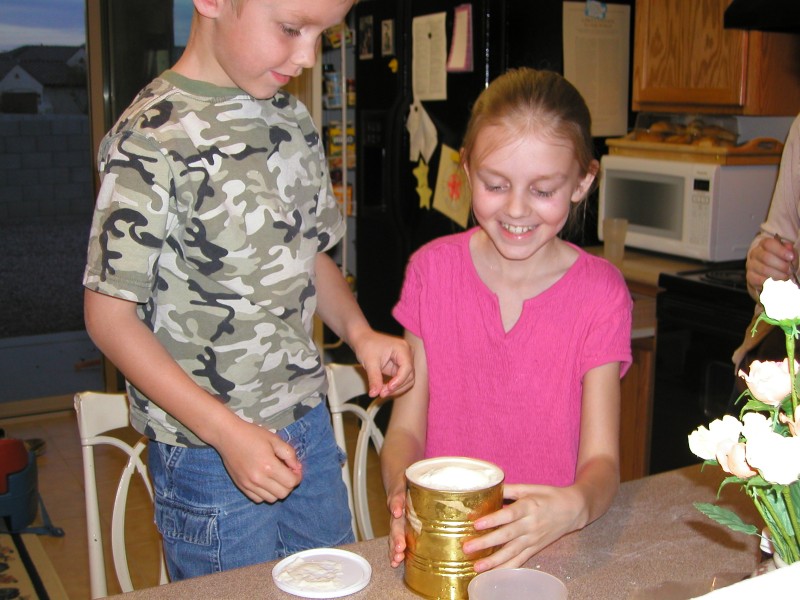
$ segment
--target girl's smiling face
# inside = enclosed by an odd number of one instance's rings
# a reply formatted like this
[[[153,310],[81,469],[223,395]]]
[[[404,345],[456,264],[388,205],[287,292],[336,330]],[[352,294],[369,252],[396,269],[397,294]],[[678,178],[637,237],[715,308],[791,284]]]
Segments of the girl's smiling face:
[[[476,220],[503,259],[520,261],[529,258],[556,237],[566,223],[572,204],[580,202],[594,179],[594,173],[582,174],[572,144],[564,138],[547,137],[531,132],[516,136],[508,128],[488,124],[477,136],[471,159],[464,162],[472,192],[472,207]]]

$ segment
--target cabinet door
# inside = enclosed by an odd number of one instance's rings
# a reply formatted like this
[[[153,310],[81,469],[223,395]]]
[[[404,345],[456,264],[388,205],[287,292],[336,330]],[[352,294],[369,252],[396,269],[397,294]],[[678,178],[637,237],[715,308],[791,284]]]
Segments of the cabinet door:
[[[621,382],[620,462],[620,480],[625,481],[646,476],[649,472],[653,396],[654,358],[654,337],[636,339],[632,341],[632,365]]]
[[[647,104],[704,105],[743,107],[746,98],[747,34],[742,30],[723,30],[723,14],[730,0],[638,0],[636,6],[633,106],[634,110],[645,109]]]

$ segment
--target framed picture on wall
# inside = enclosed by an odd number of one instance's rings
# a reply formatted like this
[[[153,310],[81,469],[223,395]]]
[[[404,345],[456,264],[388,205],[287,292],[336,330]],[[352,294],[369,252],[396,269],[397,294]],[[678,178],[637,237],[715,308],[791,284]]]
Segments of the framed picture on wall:
[[[369,59],[373,58],[374,52],[373,25],[373,16],[370,15],[360,17],[358,26],[359,42],[359,59]]]
[[[395,54],[394,33],[394,20],[392,19],[381,20],[381,56],[391,56]]]

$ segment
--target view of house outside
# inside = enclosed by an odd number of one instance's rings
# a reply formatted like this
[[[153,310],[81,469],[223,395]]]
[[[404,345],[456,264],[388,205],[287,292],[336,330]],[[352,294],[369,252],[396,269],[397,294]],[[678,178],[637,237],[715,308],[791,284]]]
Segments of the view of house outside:
[[[0,54],[0,191],[0,220],[55,217],[90,213],[93,196],[86,74],[86,46],[26,45]]]
[[[94,203],[94,167],[87,77],[86,8],[99,1],[109,12],[130,10],[129,0],[2,0],[0,11],[0,251],[3,257],[0,280],[0,375],[5,383],[0,395],[0,415],[15,401],[67,394],[78,389],[102,389],[100,355],[86,335],[83,319],[83,296],[82,277]],[[191,0],[172,0],[175,48],[186,45],[193,7]],[[169,0],[137,0],[140,11],[150,5],[162,9]]]

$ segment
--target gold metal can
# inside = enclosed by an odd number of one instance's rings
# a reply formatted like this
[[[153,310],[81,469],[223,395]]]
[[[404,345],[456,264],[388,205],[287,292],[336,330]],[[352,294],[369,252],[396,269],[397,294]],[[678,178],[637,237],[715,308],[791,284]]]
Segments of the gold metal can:
[[[478,518],[501,509],[503,504],[502,484],[504,477],[503,471],[493,463],[465,457],[437,457],[416,462],[406,470],[407,487],[406,498],[406,529],[405,583],[412,591],[427,598],[446,600],[462,600],[468,597],[467,587],[475,574],[473,562],[492,553],[493,548],[467,555],[462,551],[462,544],[477,534],[472,523]]]

